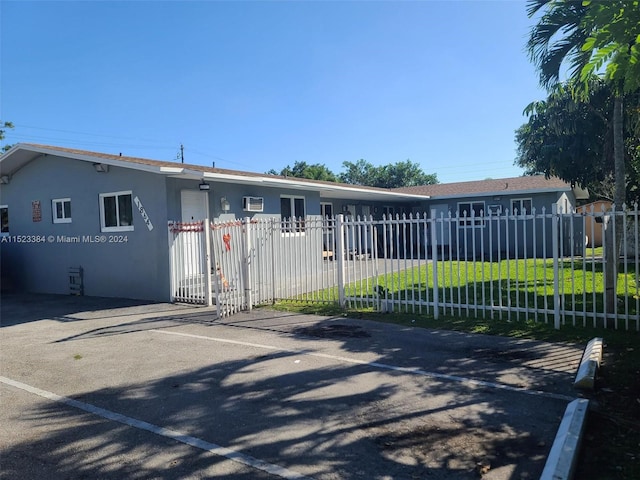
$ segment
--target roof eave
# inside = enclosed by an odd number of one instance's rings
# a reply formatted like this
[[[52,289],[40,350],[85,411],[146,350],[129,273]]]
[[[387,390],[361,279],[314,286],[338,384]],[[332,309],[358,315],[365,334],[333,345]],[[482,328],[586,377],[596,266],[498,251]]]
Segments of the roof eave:
[[[547,193],[568,192],[572,191],[571,186],[564,187],[552,188],[551,187],[540,189],[512,190],[505,190],[489,192],[466,193],[443,195],[433,195],[429,198],[433,200],[460,199],[475,197],[499,197],[521,195],[542,194]]]

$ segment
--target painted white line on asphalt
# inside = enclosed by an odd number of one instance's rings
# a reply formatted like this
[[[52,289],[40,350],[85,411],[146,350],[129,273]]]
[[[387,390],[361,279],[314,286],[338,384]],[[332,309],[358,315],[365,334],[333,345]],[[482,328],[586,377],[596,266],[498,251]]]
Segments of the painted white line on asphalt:
[[[104,409],[88,403],[82,402],[31,386],[0,375],[0,382],[53,401],[61,403],[107,419],[156,434],[226,458],[233,461],[265,472],[285,479],[298,480],[312,480],[311,478],[291,470],[261,460],[228,448],[220,446],[180,432],[155,425]]]
[[[376,368],[455,382],[474,387],[484,387],[537,396],[568,401],[573,401],[575,397],[537,390],[531,390],[524,388],[511,386],[509,385],[434,372],[425,371],[416,367],[404,367],[340,356],[304,350],[293,350],[269,345],[246,342],[214,337],[152,329],[147,331],[168,335],[172,335],[243,346],[304,355],[340,361],[343,362],[368,366]]]

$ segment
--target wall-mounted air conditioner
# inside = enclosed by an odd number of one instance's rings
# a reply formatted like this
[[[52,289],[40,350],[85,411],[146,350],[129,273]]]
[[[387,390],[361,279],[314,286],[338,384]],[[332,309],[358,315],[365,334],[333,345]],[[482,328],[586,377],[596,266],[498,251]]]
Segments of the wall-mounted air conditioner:
[[[264,197],[258,197],[244,196],[243,199],[243,210],[250,212],[263,212],[264,206]]]

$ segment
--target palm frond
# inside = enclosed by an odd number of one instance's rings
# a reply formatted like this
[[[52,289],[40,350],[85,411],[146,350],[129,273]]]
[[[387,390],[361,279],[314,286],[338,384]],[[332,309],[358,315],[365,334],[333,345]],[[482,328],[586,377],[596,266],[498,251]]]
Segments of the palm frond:
[[[583,28],[582,21],[586,13],[586,9],[581,0],[530,0],[528,7],[529,17],[544,9],[544,13],[537,24],[531,30],[527,46],[530,58],[538,68],[540,76],[540,84],[547,88],[559,82],[563,66],[566,64],[572,76],[578,75],[588,58],[583,55],[582,46],[590,34]]]

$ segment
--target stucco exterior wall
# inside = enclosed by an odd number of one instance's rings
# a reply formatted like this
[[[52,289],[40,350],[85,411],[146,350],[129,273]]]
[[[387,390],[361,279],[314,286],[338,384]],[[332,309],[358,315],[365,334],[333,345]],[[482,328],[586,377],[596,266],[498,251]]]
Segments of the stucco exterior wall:
[[[451,231],[438,232],[438,242],[447,246],[445,250],[456,256],[456,252],[475,252],[477,257],[482,254],[491,259],[503,258],[508,254],[510,258],[539,255],[545,250],[550,253],[552,247],[551,220],[535,220],[535,229],[533,219],[527,220],[517,219],[507,220],[504,213],[508,210],[509,216],[513,217],[512,201],[530,201],[538,216],[544,212],[551,213],[554,203],[561,212],[572,212],[575,207],[575,199],[572,193],[560,192],[492,196],[463,197],[443,200],[431,199],[431,205],[437,205],[438,215],[442,212],[448,219],[447,208],[453,218],[459,209],[460,203],[477,202],[484,202],[485,210],[498,215],[495,220],[487,221],[478,226],[455,229],[453,223]],[[577,219],[573,223],[565,222],[559,229],[559,233],[562,237],[560,244],[563,254],[569,255],[573,247],[574,254],[579,254],[584,246],[583,224]],[[520,216],[522,211],[515,212]],[[448,228],[447,222],[444,229]]]
[[[92,163],[53,156],[43,156],[29,163],[15,173],[8,185],[3,185],[0,194],[0,204],[9,206],[9,234],[0,239],[2,278],[13,288],[34,292],[65,294],[69,293],[69,268],[81,266],[84,272],[84,295],[118,297],[164,301],[169,300],[169,267],[168,256],[166,181],[164,176],[110,166],[107,173],[97,173]],[[133,231],[107,233],[101,231],[99,193],[129,191],[140,200],[153,226],[152,231],[147,227],[140,212],[133,206]],[[53,223],[52,199],[71,198],[71,223]],[[35,222],[33,202],[40,202],[41,218]],[[45,241],[27,243],[18,240],[34,240],[45,237]]]
[[[210,181],[208,183],[210,188],[208,192],[209,214],[210,219],[215,220],[250,217],[280,217],[280,199],[282,195],[305,197],[305,215],[320,215],[320,198],[319,193],[300,190],[227,183]],[[167,178],[168,220],[181,220],[181,190],[198,190],[199,181],[171,178]],[[264,197],[264,207],[263,212],[250,212],[244,211],[242,201],[244,196]],[[222,197],[228,201],[230,209],[225,213],[220,205]]]

